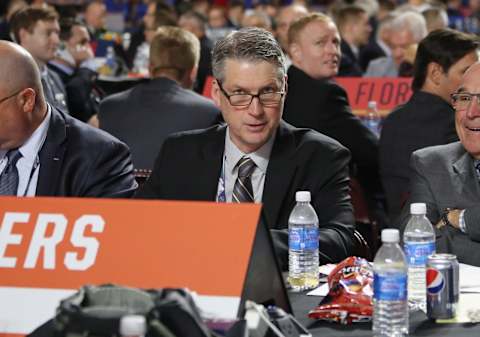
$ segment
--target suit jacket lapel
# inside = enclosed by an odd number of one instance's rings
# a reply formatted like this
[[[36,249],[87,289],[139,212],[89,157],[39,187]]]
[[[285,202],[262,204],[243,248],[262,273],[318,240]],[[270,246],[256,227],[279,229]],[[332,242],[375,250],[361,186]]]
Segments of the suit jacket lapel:
[[[478,177],[475,171],[472,158],[466,150],[465,152],[457,161],[453,163],[453,169],[455,174],[454,189],[455,187],[460,195],[467,197],[472,200],[476,200],[480,194],[480,187],[478,181]]]
[[[226,130],[226,126],[219,126],[218,128],[214,129],[203,149],[202,148],[201,162],[197,169],[198,175],[197,177],[198,181],[198,191],[203,194],[202,199],[214,201],[216,198],[218,183],[222,168]]]
[[[296,170],[296,163],[292,158],[295,153],[295,143],[293,135],[288,129],[288,124],[282,121],[278,129],[269,162],[264,187],[262,201],[264,205],[264,209],[268,225],[272,228],[276,227],[277,222],[282,205],[285,198],[290,187],[290,183]]]
[[[51,115],[50,122],[46,139],[39,153],[40,167],[39,175],[36,192],[36,196],[52,196],[57,194],[58,185],[60,181],[60,171],[63,163],[65,150],[66,150],[65,142],[67,135],[68,126],[63,117],[55,108],[51,107]]]

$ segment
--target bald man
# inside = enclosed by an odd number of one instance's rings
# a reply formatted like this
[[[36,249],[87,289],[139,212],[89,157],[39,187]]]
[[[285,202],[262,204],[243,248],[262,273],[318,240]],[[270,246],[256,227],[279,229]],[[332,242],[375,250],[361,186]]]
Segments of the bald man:
[[[126,145],[106,133],[89,126],[67,115],[46,103],[41,83],[39,70],[32,56],[21,46],[5,41],[0,41],[0,124],[0,195],[33,196],[119,197],[128,197],[132,195],[137,186],[133,174],[133,168],[129,151]]]

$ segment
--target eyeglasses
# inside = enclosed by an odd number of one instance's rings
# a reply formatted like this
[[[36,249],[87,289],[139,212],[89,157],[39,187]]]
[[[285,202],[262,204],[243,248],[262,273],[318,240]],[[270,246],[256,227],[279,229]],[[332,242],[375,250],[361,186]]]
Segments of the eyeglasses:
[[[14,93],[9,96],[5,97],[1,99],[0,100],[0,104],[9,99],[14,97],[20,93],[20,92],[24,89],[20,90]]]
[[[456,109],[465,109],[469,108],[470,104],[474,97],[478,98],[477,99],[477,104],[480,108],[480,93],[474,94],[476,93],[461,92],[463,93],[455,93],[451,94],[452,101],[455,108]]]
[[[265,92],[259,93],[255,95],[251,94],[235,94],[229,95],[223,88],[220,81],[216,79],[220,89],[225,96],[229,101],[232,106],[243,107],[248,107],[253,100],[253,98],[257,97],[263,106],[277,106],[280,102],[286,91],[270,92]]]

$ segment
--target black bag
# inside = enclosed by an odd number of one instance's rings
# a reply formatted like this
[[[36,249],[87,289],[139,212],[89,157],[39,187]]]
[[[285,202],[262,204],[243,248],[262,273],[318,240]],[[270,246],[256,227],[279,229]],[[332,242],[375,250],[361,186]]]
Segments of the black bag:
[[[210,337],[214,336],[202,320],[199,312],[189,292],[183,289],[142,290],[112,285],[104,285],[100,286],[84,286],[75,294],[61,301],[54,318],[31,333],[29,337],[75,337],[79,336],[86,337],[90,336],[101,337],[119,337],[119,327],[120,319],[126,315],[141,315],[146,318],[147,326],[146,337]]]

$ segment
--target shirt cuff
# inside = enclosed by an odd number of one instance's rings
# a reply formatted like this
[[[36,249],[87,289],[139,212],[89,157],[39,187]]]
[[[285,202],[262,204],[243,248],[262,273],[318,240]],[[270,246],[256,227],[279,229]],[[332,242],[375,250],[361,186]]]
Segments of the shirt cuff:
[[[460,211],[459,218],[459,228],[463,233],[467,233],[467,231],[464,217],[465,209],[464,209]]]

